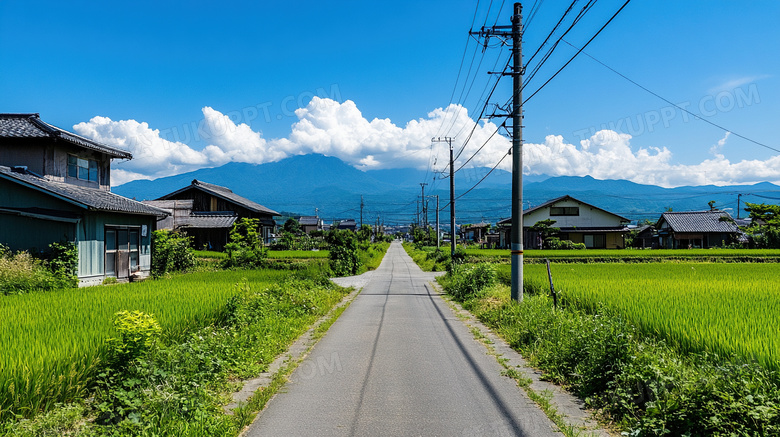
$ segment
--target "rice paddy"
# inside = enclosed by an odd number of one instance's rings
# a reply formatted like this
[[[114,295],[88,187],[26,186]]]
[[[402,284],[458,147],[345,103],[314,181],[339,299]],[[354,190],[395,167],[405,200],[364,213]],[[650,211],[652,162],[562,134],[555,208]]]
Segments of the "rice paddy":
[[[262,270],[248,271],[207,272],[176,276],[167,280],[22,295],[7,296],[0,299],[0,395],[0,417],[10,409],[22,414],[43,410],[58,402],[65,402],[82,397],[88,390],[95,373],[105,356],[105,340],[114,335],[112,324],[116,311],[125,310],[138,310],[154,316],[169,337],[174,337],[193,329],[218,321],[223,314],[228,299],[237,292],[236,284],[244,278],[251,282],[271,283],[280,281],[290,272]]]
[[[683,351],[706,351],[726,357],[737,356],[758,362],[768,368],[780,370],[780,339],[778,335],[780,320],[780,265],[776,263],[765,264],[681,263],[629,264],[552,264],[552,273],[555,286],[564,301],[589,311],[604,309],[621,313],[644,331],[664,339]],[[524,269],[526,288],[549,289],[546,267],[542,265],[527,265]],[[508,270],[510,266],[501,266],[501,270]]]

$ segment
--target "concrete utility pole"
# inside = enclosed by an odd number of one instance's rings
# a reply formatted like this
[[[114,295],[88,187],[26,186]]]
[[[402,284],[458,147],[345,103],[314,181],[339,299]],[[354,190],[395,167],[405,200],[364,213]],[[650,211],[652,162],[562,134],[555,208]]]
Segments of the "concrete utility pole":
[[[478,32],[469,32],[487,38],[491,36],[512,37],[512,49],[513,65],[511,73],[500,73],[511,75],[513,79],[512,130],[512,147],[511,152],[513,159],[512,173],[511,242],[511,299],[522,302],[523,296],[523,189],[522,173],[523,169],[522,142],[522,78],[523,72],[521,47],[522,43],[522,6],[518,1],[514,6],[511,26],[501,25],[503,26],[484,27]]]
[[[423,228],[427,228],[427,217],[426,204],[425,200],[424,187],[428,184],[426,183],[420,183],[422,191],[421,197],[421,201],[422,217],[421,224]]]
[[[512,186],[512,222],[511,245],[511,299],[518,301],[523,301],[523,188],[522,173],[523,169],[522,128],[522,44],[521,40],[522,32],[522,6],[519,2],[514,4],[514,14],[512,18],[513,66],[512,74],[513,78],[513,108],[512,116],[513,130],[512,147],[513,163]]]
[[[437,250],[440,246],[440,231],[439,210],[439,196],[435,194],[436,202],[436,224],[437,246]]]
[[[363,225],[363,212],[364,204],[363,197],[361,194],[360,212],[360,225],[361,229]]]
[[[455,221],[455,209],[454,186],[454,163],[452,141],[452,137],[446,137],[442,138],[432,138],[432,142],[447,142],[449,146],[449,169],[450,173],[449,177],[450,181],[450,216],[451,238],[451,256],[455,256],[456,246]]]

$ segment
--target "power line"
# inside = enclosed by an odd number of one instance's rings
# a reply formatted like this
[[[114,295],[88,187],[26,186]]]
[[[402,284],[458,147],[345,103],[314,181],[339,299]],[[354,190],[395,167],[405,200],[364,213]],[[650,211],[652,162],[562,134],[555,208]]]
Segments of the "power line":
[[[455,200],[459,200],[478,186],[497,168],[510,153],[511,149],[504,154],[501,158],[479,181],[466,191],[455,198]],[[442,207],[441,206],[441,211],[451,204],[449,202]]]
[[[780,152],[780,149],[775,148],[742,135],[704,118],[674,103],[631,79],[589,54],[582,50],[586,47],[582,47],[577,53],[583,52],[582,53],[611,71],[626,80],[643,90],[671,105],[692,116],[697,119],[707,123],[719,129],[729,132],[733,135],[753,143],[760,146],[776,152]],[[574,48],[578,48],[567,41],[563,41]]]
[[[577,51],[565,64],[534,92],[527,98],[523,101],[523,105],[540,91],[551,81],[567,66],[601,33],[617,16],[630,2],[632,0],[627,0],[610,19],[597,31],[595,35],[588,40],[584,46]]]

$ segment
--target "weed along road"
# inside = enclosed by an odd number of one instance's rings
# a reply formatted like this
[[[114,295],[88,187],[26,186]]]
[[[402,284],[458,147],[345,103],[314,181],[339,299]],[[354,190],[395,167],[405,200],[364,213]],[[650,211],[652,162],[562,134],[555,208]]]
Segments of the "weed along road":
[[[362,292],[290,377],[290,381],[270,402],[245,435],[252,436],[537,436],[558,435],[552,423],[534,403],[530,401],[512,379],[501,375],[502,368],[429,285],[434,275],[422,271],[405,252],[400,243],[394,242]]]

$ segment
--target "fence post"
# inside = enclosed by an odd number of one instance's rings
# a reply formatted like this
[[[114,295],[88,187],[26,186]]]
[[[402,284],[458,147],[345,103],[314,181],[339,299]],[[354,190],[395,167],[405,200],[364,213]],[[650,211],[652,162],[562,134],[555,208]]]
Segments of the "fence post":
[[[549,281],[551,293],[553,298],[554,306],[557,310],[557,308],[558,301],[557,294],[554,288],[553,281],[551,273],[550,262],[548,258],[546,258],[546,263]]]

